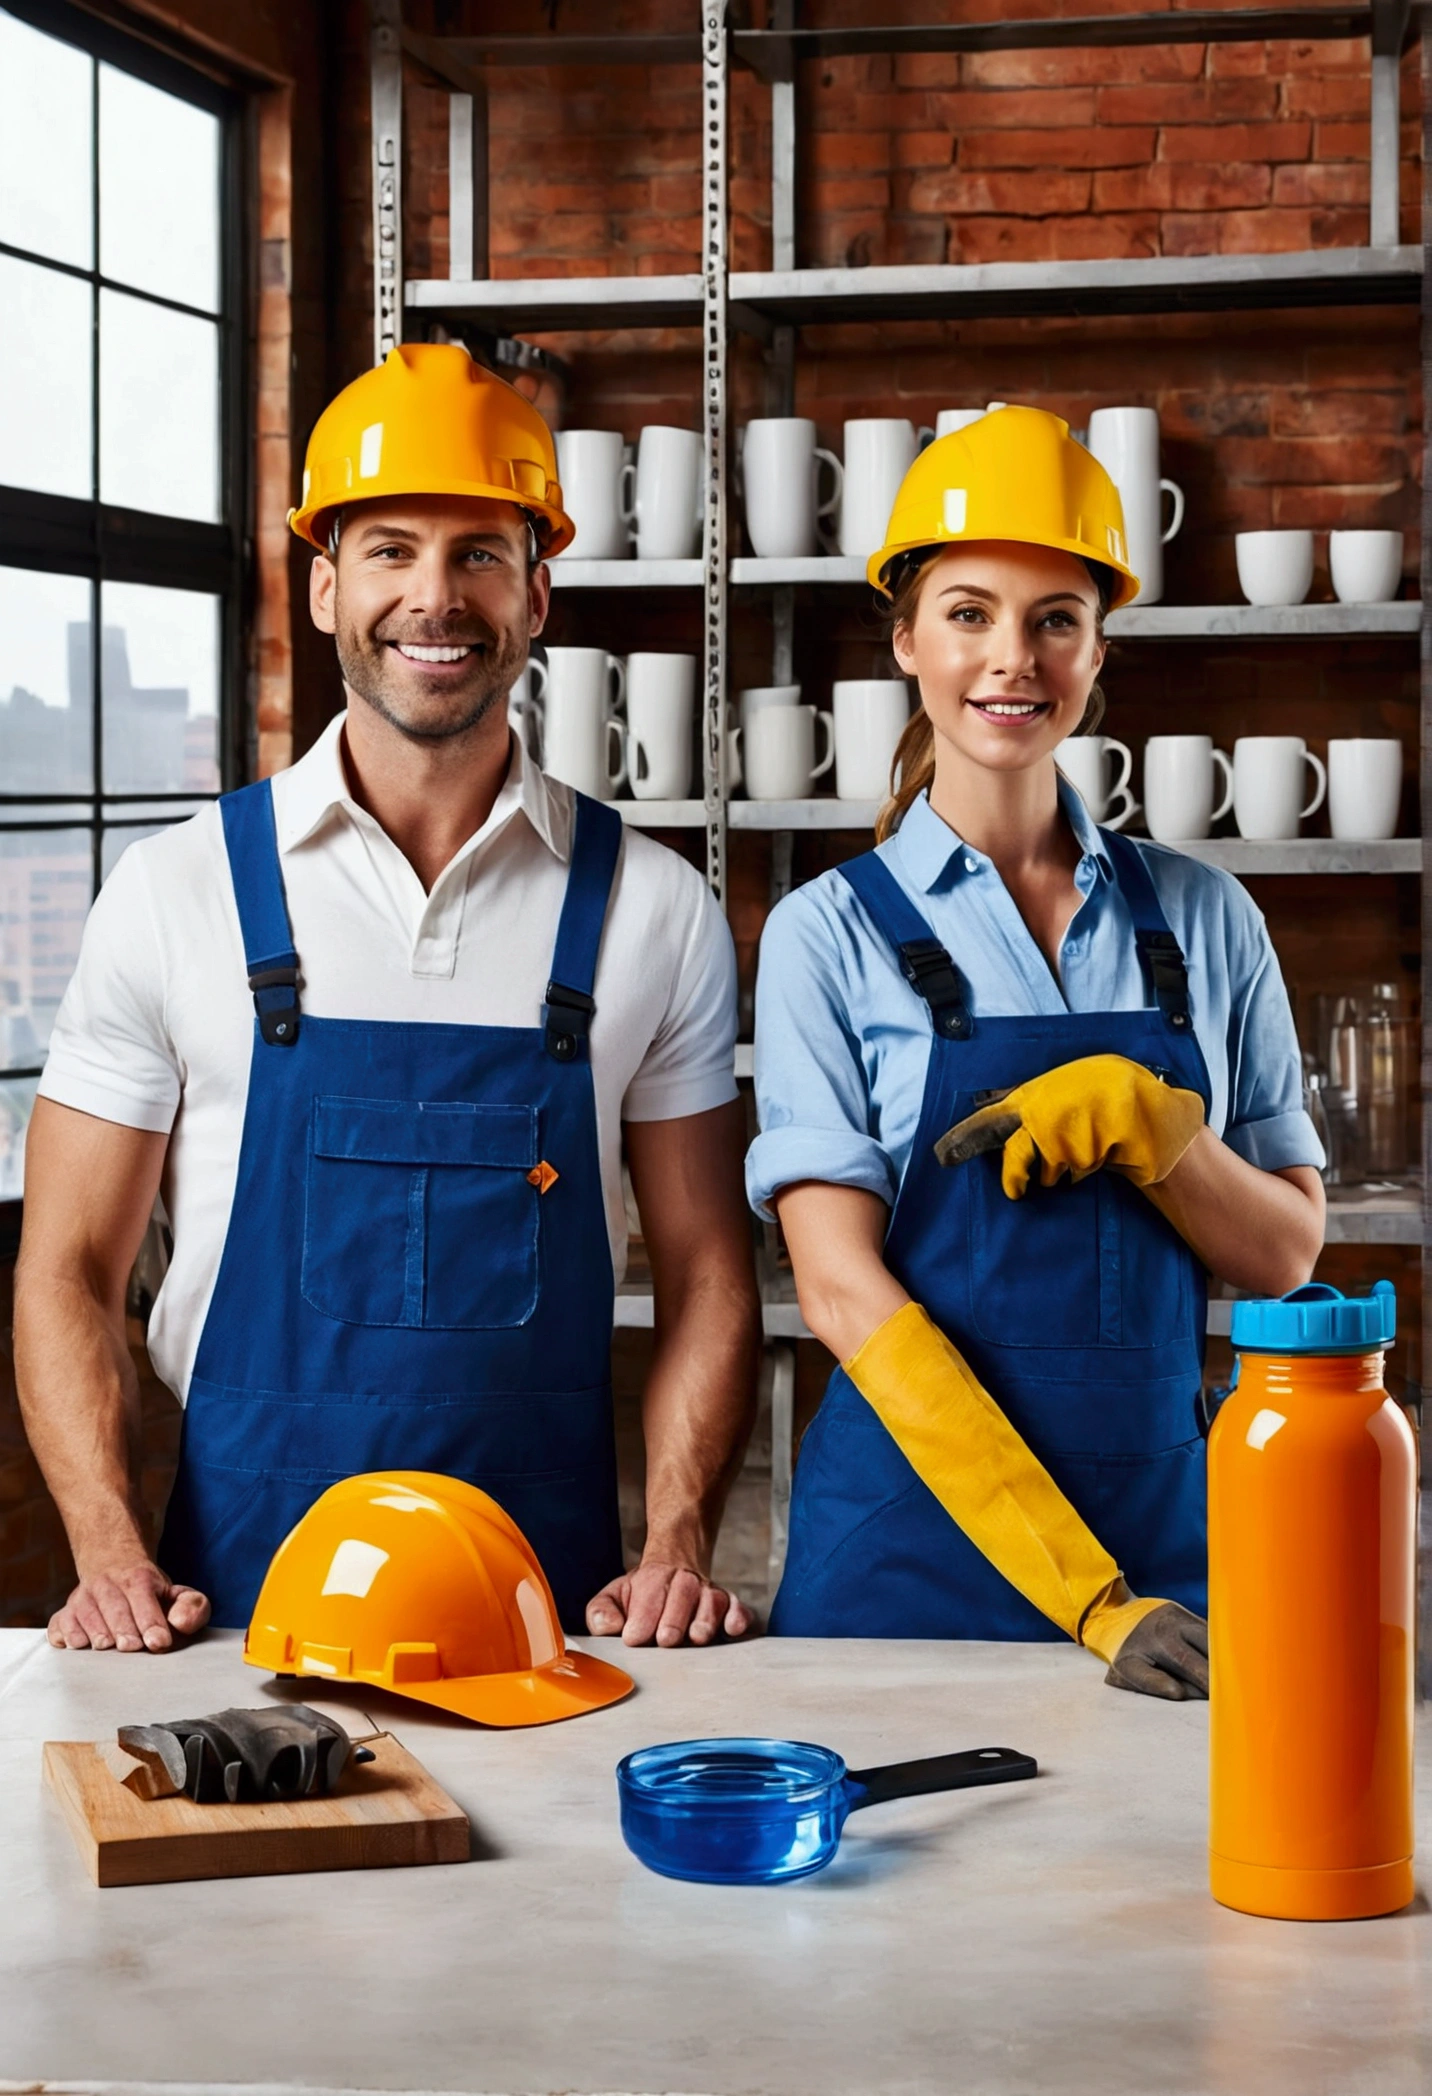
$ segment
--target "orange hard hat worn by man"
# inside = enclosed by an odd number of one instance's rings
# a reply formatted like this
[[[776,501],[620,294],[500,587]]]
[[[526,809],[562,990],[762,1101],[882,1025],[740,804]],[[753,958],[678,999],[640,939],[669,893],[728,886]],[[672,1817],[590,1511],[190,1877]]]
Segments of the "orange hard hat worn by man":
[[[508,728],[507,702],[549,609],[548,556],[572,542],[550,431],[531,404],[455,345],[403,345],[341,392],[315,425],[292,529],[312,547],[311,615],[335,643],[346,707],[295,766],[130,849],[96,902],[33,1123],[18,1323],[25,1417],[70,1529],[80,1583],[50,1627],[54,1643],[158,1649],[205,1621],[247,1624],[273,1554],[325,1488],[357,1473],[436,1473],[493,1498],[532,1544],[564,1625],[670,1645],[742,1632],[750,1616],[709,1574],[723,1494],[751,1421],[760,1318],[740,1189],[734,950],[717,905],[693,867],[540,770]],[[186,1405],[181,1459],[157,1563],[150,1558],[126,1457],[124,1347],[113,1318],[162,1176],[175,1243],[148,1335],[155,1367]],[[613,1292],[625,1259],[624,1149],[655,1276],[657,1345],[646,1396],[646,1538],[638,1568],[624,1570],[609,1377]],[[408,1617],[401,1645],[432,1639]]]

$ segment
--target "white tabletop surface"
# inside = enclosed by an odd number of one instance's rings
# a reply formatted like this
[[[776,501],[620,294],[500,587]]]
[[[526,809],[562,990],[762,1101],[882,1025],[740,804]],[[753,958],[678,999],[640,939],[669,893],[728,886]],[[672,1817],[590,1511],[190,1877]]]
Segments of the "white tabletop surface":
[[[508,2096],[554,2091],[696,2096],[1084,2096],[1424,2096],[1432,2086],[1432,1920],[1424,1897],[1402,1916],[1350,1925],[1301,1925],[1251,1919],[1217,1908],[1206,1890],[1206,1706],[1167,1706],[1104,1688],[1099,1664],[1069,1647],[774,1641],[714,1650],[628,1654],[639,1692],[614,1708],[544,1729],[492,1733],[377,1695],[353,1699],[400,1736],[471,1815],[475,1858],[469,1865],[95,1890],[41,1781],[41,1741],[109,1736],[116,1725],[263,1701],[268,1678],[245,1669],[232,1633],[165,1658],[51,1652],[38,1632],[0,1631],[0,2083],[452,2091]],[[718,1888],[672,1882],[646,1872],[620,1842],[612,1769],[623,1752],[654,1740],[743,1731],[820,1741],[858,1765],[992,1743],[1030,1751],[1042,1765],[1038,1782],[902,1801],[854,1815],[830,1869],[784,1888]],[[1432,1768],[1421,1761],[1421,1852],[1430,1856]]]

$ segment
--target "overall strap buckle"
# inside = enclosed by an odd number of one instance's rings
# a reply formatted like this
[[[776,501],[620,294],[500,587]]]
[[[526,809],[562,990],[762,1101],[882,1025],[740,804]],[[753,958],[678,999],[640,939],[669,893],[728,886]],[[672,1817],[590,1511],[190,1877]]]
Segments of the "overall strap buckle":
[[[591,1020],[597,1007],[591,995],[553,980],[548,982],[543,1012],[545,1049],[556,1061],[573,1062],[586,1052]]]
[[[930,1008],[935,1031],[946,1038],[961,1040],[969,1038],[973,1031],[966,986],[948,951],[934,938],[926,938],[904,942],[897,948],[902,974]]]
[[[261,963],[249,971],[248,980],[263,1041],[270,1046],[289,1047],[295,1045],[299,1034],[300,1008],[297,988],[299,976],[297,955],[289,955]]]
[[[1173,933],[1166,929],[1138,929],[1135,935],[1141,958],[1150,978],[1155,1000],[1171,1026],[1182,1033],[1188,1031],[1192,1024],[1189,1006],[1187,969],[1182,951]]]

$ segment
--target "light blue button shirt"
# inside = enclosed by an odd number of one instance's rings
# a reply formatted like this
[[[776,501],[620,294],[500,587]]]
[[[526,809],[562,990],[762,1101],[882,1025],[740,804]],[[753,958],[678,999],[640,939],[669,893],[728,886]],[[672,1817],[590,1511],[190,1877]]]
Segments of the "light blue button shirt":
[[[755,1078],[760,1130],[747,1158],[747,1195],[757,1212],[768,1217],[770,1196],[784,1185],[809,1179],[866,1188],[893,1205],[917,1131],[932,1036],[928,1008],[901,974],[895,954],[836,870],[793,892],[770,914],[761,943],[755,1022]],[[1151,1002],[1129,911],[1098,833],[1078,795],[1061,780],[1060,802],[1082,851],[1075,878],[1081,900],[1063,941],[1057,981],[990,860],[962,841],[921,796],[878,853],[963,973],[976,1015],[1050,1016],[1136,1009]],[[1285,988],[1263,917],[1236,879],[1169,848],[1134,839],[1187,964],[1193,1025],[1212,1080],[1211,1126],[1240,1156],[1265,1171],[1323,1164],[1323,1151],[1303,1104],[1301,1056]]]

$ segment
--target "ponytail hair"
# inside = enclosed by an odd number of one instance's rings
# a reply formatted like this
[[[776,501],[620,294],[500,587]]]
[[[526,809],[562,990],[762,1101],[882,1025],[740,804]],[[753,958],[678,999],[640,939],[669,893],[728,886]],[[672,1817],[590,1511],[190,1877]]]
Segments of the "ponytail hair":
[[[896,832],[913,802],[932,785],[935,770],[934,727],[923,704],[919,703],[902,733],[892,760],[889,797],[881,807],[875,825],[876,843],[884,842]],[[894,578],[891,599],[884,608],[888,634],[913,624],[927,567],[948,548],[938,546],[906,557],[903,568]],[[1117,573],[1102,564],[1086,559],[1084,563],[1097,591],[1096,631],[1102,639],[1105,617],[1119,580]],[[1074,735],[1094,734],[1102,721],[1107,707],[1104,691],[1096,680]]]

